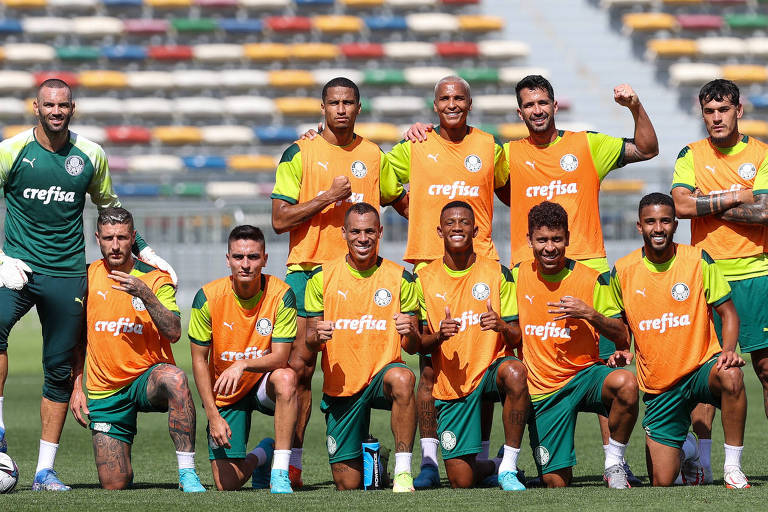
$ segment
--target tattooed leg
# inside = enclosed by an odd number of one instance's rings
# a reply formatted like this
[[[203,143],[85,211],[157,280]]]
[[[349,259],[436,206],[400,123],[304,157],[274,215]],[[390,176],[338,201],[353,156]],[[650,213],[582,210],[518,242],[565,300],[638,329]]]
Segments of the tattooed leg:
[[[391,420],[391,427],[394,438],[396,453],[412,453],[413,441],[415,436],[417,408],[414,394],[415,378],[412,372],[408,369],[400,367],[393,367],[386,372],[383,379],[384,394],[392,401]]]
[[[359,489],[362,485],[363,464],[361,459],[352,459],[330,464],[334,481],[338,490],[350,490]]]
[[[196,412],[186,375],[181,369],[169,364],[162,364],[153,369],[147,384],[147,397],[151,404],[160,409],[168,408],[169,414],[169,432],[177,451],[186,452],[193,452],[195,447]]]
[[[112,490],[119,490],[128,488],[131,484],[133,479],[133,473],[131,465],[131,445],[102,433],[94,432],[92,437],[95,461],[101,486],[105,489]]]
[[[431,364],[422,363],[421,373],[417,389],[418,411],[418,423],[421,438],[437,438],[437,430],[436,413],[432,391],[434,383],[434,371]],[[422,361],[427,358],[421,357]]]
[[[496,381],[498,389],[502,390],[505,396],[502,415],[506,445],[515,448],[520,448],[523,434],[526,423],[530,400],[527,387],[527,371],[521,362],[516,360],[510,360],[501,364],[498,370]]]

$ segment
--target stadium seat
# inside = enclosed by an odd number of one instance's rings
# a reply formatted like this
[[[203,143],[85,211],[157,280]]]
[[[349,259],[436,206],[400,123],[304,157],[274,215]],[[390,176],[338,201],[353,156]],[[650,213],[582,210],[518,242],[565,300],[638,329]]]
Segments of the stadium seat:
[[[182,161],[186,169],[193,171],[201,170],[212,171],[218,171],[222,172],[227,170],[227,160],[224,156],[202,155],[182,157]]]
[[[161,184],[160,189],[160,194],[163,196],[199,197],[205,196],[205,183],[201,182],[188,182],[178,182],[171,184]]]
[[[475,95],[472,99],[472,106],[474,110],[491,114],[504,114],[516,112],[518,105],[515,94],[490,94],[488,95]]]
[[[122,156],[112,154],[108,154],[108,163],[111,174],[118,173],[122,173],[128,171],[129,165],[129,158]],[[78,131],[73,129],[76,133],[80,133]],[[104,135],[104,140],[106,140],[106,135]],[[95,142],[99,142],[93,139]]]
[[[193,55],[196,60],[204,62],[218,62],[236,60],[241,60],[244,56],[244,50],[242,45],[238,44],[200,44],[193,46]]]
[[[164,9],[187,8],[191,6],[191,0],[144,0],[144,3],[149,6],[155,8]]]
[[[489,67],[490,68],[461,68],[456,71],[456,74],[468,81],[470,84],[483,83],[496,84],[499,80],[499,74],[498,69]]]
[[[162,45],[158,46],[148,46],[147,49],[148,58],[156,60],[172,61],[183,60],[189,60],[193,58],[193,50],[191,46],[181,45]]]
[[[290,45],[273,43],[248,43],[243,46],[244,56],[252,60],[269,61],[275,61],[288,60],[291,55]]]
[[[528,137],[529,133],[525,123],[505,123],[499,125],[498,128],[500,137],[503,141],[516,140]]]
[[[402,133],[396,125],[388,123],[356,123],[355,128],[355,132],[361,136],[377,143],[396,143],[402,139]]]
[[[120,45],[116,46],[103,46],[100,53],[106,58],[110,60],[127,61],[145,60],[147,57],[147,52],[145,48],[137,45]]]
[[[295,141],[299,137],[294,127],[265,126],[253,128],[258,140],[263,144],[283,144]]]
[[[360,85],[364,79],[364,72],[354,69],[331,68],[329,69],[317,69],[311,71],[316,85],[323,86],[331,80],[337,77],[344,77]]]
[[[225,70],[220,72],[221,84],[225,87],[233,89],[248,89],[256,87],[262,87],[268,85],[268,77],[267,72],[259,70],[239,69],[237,70]]]
[[[97,117],[107,118],[113,120],[122,116],[125,112],[125,107],[119,99],[108,97],[100,96],[98,97],[78,97],[76,101],[76,113],[78,116]]]
[[[424,67],[409,67],[404,69],[404,76],[407,83],[415,86],[430,87],[434,87],[435,83],[442,78],[454,74],[454,69],[443,67]]]
[[[34,73],[34,84],[39,85],[44,81],[51,78],[57,78],[64,81],[72,87],[76,87],[80,85],[78,75],[74,73],[66,71],[44,71],[40,72]]]
[[[368,85],[388,86],[397,85],[401,85],[406,83],[405,74],[402,69],[366,69],[364,72],[363,84]]]
[[[0,34],[8,35],[11,34],[19,34],[23,32],[21,21],[16,19],[10,19],[7,18],[0,20]]]
[[[106,9],[112,8],[133,7],[141,7],[143,4],[143,0],[100,0]]]
[[[723,18],[726,25],[730,27],[733,30],[763,30],[768,29],[768,15],[760,14],[734,14],[725,14]]]
[[[438,55],[442,57],[455,58],[477,57],[479,54],[478,45],[473,42],[435,42],[435,48]]]
[[[168,31],[169,23],[166,19],[143,19],[129,19],[124,21],[124,30],[126,34],[146,35],[157,34],[164,34]]]
[[[436,50],[433,44],[424,42],[389,42],[384,44],[384,53],[386,57],[397,60],[404,60],[427,59],[434,57],[436,54]]]
[[[150,130],[142,126],[129,126],[109,126],[105,128],[106,138],[110,143],[117,144],[148,144],[152,138],[152,134]]]
[[[420,7],[429,7],[437,5],[438,0],[385,0],[385,5],[395,8],[408,9],[408,10],[413,9]]]
[[[245,197],[252,198],[263,195],[260,184],[245,181],[241,182],[225,181],[211,181],[206,184],[206,193],[210,198],[229,197]]]
[[[678,26],[676,17],[668,13],[654,12],[645,12],[641,13],[631,13],[623,15],[623,22],[625,31],[629,33],[638,32],[651,32],[663,30],[676,30]]]
[[[211,18],[176,18],[170,20],[171,27],[178,32],[183,33],[202,33],[215,32],[218,27],[217,21]],[[186,0],[162,0],[165,1],[188,1]]]
[[[444,13],[415,13],[406,16],[406,24],[409,30],[417,34],[435,34],[445,32],[456,32],[459,28],[459,21],[456,16]]]
[[[70,130],[76,134],[99,144],[106,142],[106,135],[105,131],[102,127],[93,125],[77,125],[75,124],[70,126]],[[108,164],[112,165],[111,158]]]
[[[718,31],[722,28],[723,20],[720,15],[698,14],[677,15],[677,22],[681,30],[694,31]]]
[[[124,100],[125,111],[129,114],[141,118],[168,118],[174,113],[171,100],[165,98],[149,97],[135,97]]]
[[[222,19],[218,20],[219,28],[225,32],[235,34],[255,34],[263,31],[263,23],[258,19],[236,19]]]
[[[218,88],[221,83],[221,73],[211,70],[177,70],[172,72],[173,79],[173,83],[176,87],[184,89],[207,89]]]
[[[117,89],[127,87],[127,78],[125,74],[118,71],[98,70],[92,71],[83,71],[79,73],[78,78],[80,85],[84,87],[99,89]]]
[[[440,0],[441,3],[445,5],[468,5],[479,4],[481,0]]]
[[[687,85],[698,86],[711,80],[719,77],[721,74],[720,66],[714,64],[700,63],[673,63],[669,69],[670,83],[675,86]]]
[[[339,45],[340,52],[347,58],[360,59],[378,59],[384,57],[384,50],[383,45],[376,43],[347,43]]]
[[[264,18],[265,26],[274,32],[309,32],[312,28],[312,23],[310,18],[297,16],[275,16]]]
[[[184,170],[183,162],[179,156],[163,154],[145,154],[143,155],[137,155],[130,158],[128,166],[130,172],[138,173],[147,172],[151,173],[155,172],[172,173],[180,172]]]
[[[675,5],[691,5],[700,4],[704,3],[704,0],[660,0],[663,5],[677,6]]]
[[[294,0],[297,7],[306,6],[332,6],[336,0]]]
[[[601,7],[610,9],[615,8],[642,7],[650,7],[655,0],[600,0]]]
[[[672,39],[652,39],[647,42],[647,56],[651,58],[668,58],[691,57],[696,55],[698,51],[698,47],[696,41],[692,39],[680,39],[674,38]]]
[[[35,9],[42,8],[46,6],[46,0],[3,0],[3,4],[4,4],[6,8],[23,10],[26,9]]]
[[[270,86],[279,87],[295,88],[300,87],[311,87],[315,84],[313,76],[309,71],[301,70],[282,70],[280,71],[272,71],[268,72],[268,82]]]
[[[249,145],[255,140],[254,131],[246,126],[236,125],[209,125],[201,128],[203,141],[205,144],[230,146],[235,145]]]
[[[351,8],[359,8],[378,7],[384,5],[384,0],[340,0],[341,4]]]
[[[3,129],[2,135],[3,139],[7,139],[12,137],[30,128],[30,125],[6,125]]]
[[[763,58],[768,57],[768,37],[753,37],[745,40],[747,48],[747,51],[750,55]]]
[[[194,144],[202,141],[202,133],[200,128],[192,126],[181,126],[175,125],[173,126],[159,126],[152,129],[152,137],[161,143],[169,145],[175,145]]]
[[[275,170],[277,166],[277,162],[274,157],[266,155],[233,155],[228,160],[228,166],[230,170],[243,172],[262,171],[267,171],[271,172]]]
[[[272,10],[285,9],[291,5],[291,0],[239,0],[239,4],[244,7],[249,8],[261,10],[272,9]]]
[[[173,87],[173,74],[163,71],[133,71],[126,74],[128,85],[129,88],[138,90],[151,91],[166,89]]]
[[[34,74],[23,71],[0,70],[0,92],[15,91],[30,91],[36,84]]]
[[[504,26],[504,22],[503,18],[496,16],[470,15],[462,15],[458,17],[459,27],[460,31],[473,32],[487,32],[503,30]]]
[[[547,77],[549,76],[549,70],[544,68],[530,67],[524,67],[507,67],[499,68],[499,79],[500,83],[511,85],[515,85],[523,78],[528,75],[541,75]]]
[[[302,43],[298,44],[295,44],[290,47],[290,54],[292,58],[299,60],[331,60],[336,58],[340,53],[338,48],[335,44],[325,43]]]
[[[205,8],[219,9],[224,8],[234,8],[238,6],[238,0],[193,0],[194,5]]]
[[[747,135],[762,138],[768,137],[768,122],[760,120],[742,119],[739,122],[739,131]]]
[[[765,66],[751,65],[726,65],[721,68],[722,77],[729,80],[742,84],[749,83],[763,83],[768,81],[768,70]]]
[[[417,96],[381,96],[371,99],[371,108],[374,113],[385,115],[414,115],[423,112],[424,108],[424,103],[422,98]]]
[[[15,98],[0,98],[0,117],[5,118],[15,118],[17,119],[23,117],[26,113],[26,103],[22,100]]]
[[[521,41],[517,41],[509,40],[505,41],[497,40],[484,40],[477,43],[479,54],[482,57],[494,59],[506,59],[525,58],[530,52],[530,48],[528,44]]]
[[[160,194],[160,185],[149,183],[126,183],[124,184],[115,184],[114,189],[116,194],[122,197],[158,197]],[[164,169],[155,169],[162,172],[168,172]]]
[[[118,18],[106,16],[89,16],[85,17],[76,17],[72,19],[73,28],[73,32],[79,36],[84,37],[94,37],[119,36],[124,32],[125,28],[124,22]]]
[[[370,31],[402,31],[407,30],[408,26],[405,17],[397,16],[371,16],[363,18],[365,24]]]
[[[101,57],[102,53],[98,47],[90,46],[61,46],[56,48],[56,55],[59,60],[74,60],[78,61],[97,60]]]
[[[614,194],[637,194],[642,193],[645,189],[646,185],[645,181],[638,179],[625,179],[609,178],[602,181],[600,188],[601,193],[604,192]]]
[[[274,104],[278,111],[284,115],[300,116],[315,115],[320,115],[320,108],[318,98],[302,97],[283,97],[274,99]]]
[[[319,15],[312,18],[312,22],[315,29],[321,32],[333,34],[350,33],[360,33],[364,25],[362,18],[355,16],[329,15]]]
[[[242,96],[230,96],[223,98],[224,109],[226,113],[236,116],[242,116],[247,118],[272,116],[276,111],[275,101],[270,98],[247,95]]]
[[[55,57],[55,51],[53,47],[45,44],[27,43],[9,43],[4,45],[5,61],[16,61],[25,63],[38,62],[47,62],[52,61]]]
[[[740,57],[746,52],[747,46],[745,40],[741,38],[729,37],[708,37],[696,39],[696,43],[698,54],[703,57]]]

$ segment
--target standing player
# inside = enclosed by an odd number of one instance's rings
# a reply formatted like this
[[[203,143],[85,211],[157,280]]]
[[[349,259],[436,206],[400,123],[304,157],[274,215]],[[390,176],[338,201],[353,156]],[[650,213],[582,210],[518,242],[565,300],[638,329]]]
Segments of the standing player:
[[[82,216],[87,193],[99,210],[120,205],[112,187],[105,154],[102,147],[68,130],[75,106],[69,86],[59,79],[48,79],[39,86],[32,108],[38,122],[36,126],[0,143],[0,184],[3,188],[6,204],[4,253],[0,250],[0,310],[7,313],[0,316],[0,451],[6,451],[5,429],[2,419],[3,391],[8,372],[7,346],[9,333],[18,320],[35,305],[42,325],[44,381],[40,411],[42,426],[38,463],[32,490],[70,490],[57,477],[53,467],[72,389],[72,351],[80,339],[85,316],[86,272]],[[175,283],[174,271],[137,235],[136,249],[144,261],[170,273]]]
[[[768,295],[768,257],[766,253],[766,224],[768,220],[768,146],[756,139],[740,134],[737,123],[743,112],[738,87],[731,81],[719,79],[705,84],[698,94],[702,115],[709,137],[683,147],[676,162],[671,194],[678,217],[691,219],[691,243],[711,256],[731,286],[732,298],[740,319],[739,341],[742,352],[750,353],[753,368],[763,387],[765,409],[768,416],[768,309],[756,298]],[[694,430],[698,433],[705,483],[712,483],[711,458],[711,428],[715,408],[707,406],[695,409],[693,418]],[[714,317],[716,330],[724,342],[719,314]]]
[[[569,244],[568,215],[560,204],[545,201],[531,208],[528,215],[528,241],[534,257],[515,266],[512,273],[516,286],[523,359],[528,371],[528,388],[533,406],[534,420],[529,431],[534,458],[546,487],[563,487],[570,484],[575,463],[574,436],[577,415],[580,411],[597,413],[607,417],[610,434],[605,455],[604,478],[610,488],[629,488],[623,460],[627,444],[638,415],[637,381],[631,371],[608,368],[598,356],[599,334],[615,341],[618,350],[613,355],[630,359],[628,334],[609,286],[609,276],[566,257],[566,248]]]
[[[204,285],[194,297],[189,328],[194,378],[208,418],[209,455],[215,484],[219,490],[237,490],[251,477],[254,489],[270,487],[272,493],[292,493],[288,473],[292,439],[297,417],[296,374],[288,365],[288,359],[296,333],[296,310],[294,294],[287,284],[273,276],[261,273],[267,262],[263,232],[257,227],[246,225],[234,227],[228,238],[227,262],[232,274]],[[245,452],[251,425],[251,415],[254,410],[274,416],[275,441],[267,437],[250,453]],[[274,457],[273,464],[268,478],[269,463]]]
[[[322,367],[324,375],[322,409],[326,416],[327,428],[327,447],[334,480],[339,491],[361,488],[363,474],[361,444],[369,432],[371,408],[391,410],[391,426],[395,444],[394,492],[409,492],[414,490],[411,469],[412,446],[416,428],[415,377],[401,359],[401,349],[415,354],[419,347],[419,333],[416,315],[418,307],[412,276],[400,266],[378,257],[378,242],[383,231],[377,209],[367,203],[357,203],[347,210],[342,232],[348,248],[348,254],[317,267],[307,283],[305,307],[308,317],[307,345],[313,352],[322,351]]]
[[[529,405],[525,368],[519,360],[507,355],[520,336],[520,331],[510,324],[517,315],[511,272],[496,261],[473,252],[473,240],[478,234],[471,205],[462,201],[451,201],[442,208],[437,231],[444,244],[444,256],[420,268],[416,280],[425,332],[421,339],[421,351],[432,355],[435,377],[433,391],[438,417],[437,427],[447,474],[453,488],[467,488],[496,473],[498,484],[506,491],[526,490],[518,480],[516,463]],[[505,433],[502,461],[478,460],[477,455],[481,450],[481,421],[483,401],[503,401],[502,419]]]
[[[334,78],[323,87],[321,109],[324,115],[326,128],[319,137],[309,140],[300,140],[293,144],[284,152],[276,172],[276,183],[272,195],[272,225],[276,233],[290,232],[290,250],[288,258],[286,280],[296,296],[298,313],[296,338],[290,358],[290,364],[298,375],[299,417],[297,424],[291,463],[291,480],[294,486],[301,486],[301,465],[304,434],[311,410],[311,382],[316,363],[316,354],[305,347],[306,323],[304,307],[305,286],[313,267],[346,254],[341,240],[341,230],[345,212],[350,203],[367,202],[377,208],[390,203],[402,215],[407,217],[408,198],[378,146],[354,133],[355,120],[361,109],[359,90],[353,82],[345,78]]]
[[[179,471],[179,488],[186,492],[204,492],[194,467],[196,414],[187,379],[183,371],[176,367],[170,345],[180,339],[181,329],[180,315],[175,298],[175,288],[168,274],[133,258],[131,251],[136,235],[131,214],[123,208],[106,208],[99,212],[96,235],[103,258],[88,266],[87,331],[87,344],[74,369],[75,384],[70,406],[75,419],[84,427],[91,426],[94,456],[101,486],[106,489],[124,489],[132,485],[131,447],[136,431],[137,412],[169,412],[169,431],[176,449]],[[87,367],[88,404],[82,390],[83,354]],[[90,424],[86,422],[83,413],[90,416]]]
[[[406,135],[408,139],[396,144],[387,156],[401,183],[410,183],[408,241],[403,259],[414,264],[414,272],[418,272],[422,266],[443,256],[443,244],[433,227],[439,225],[439,211],[450,200],[466,201],[474,210],[478,232],[473,248],[480,256],[499,260],[492,238],[492,230],[494,191],[499,191],[507,181],[509,170],[502,146],[489,134],[469,125],[467,119],[472,106],[470,86],[465,80],[457,76],[447,76],[438,81],[435,87],[433,107],[439,118],[439,126],[432,131],[432,125],[415,124]],[[434,373],[429,357],[421,357],[421,374],[417,391],[422,458],[422,469],[415,481],[416,488],[436,487],[440,483],[437,467],[437,438],[434,400],[432,396]],[[487,460],[492,415],[487,415],[483,422],[483,449],[479,458]]]
[[[611,285],[634,336],[638,381],[646,408],[643,422],[646,438],[648,474],[653,486],[670,486],[681,469],[681,453],[691,421],[691,412],[697,403],[707,403],[721,408],[725,443],[724,481],[727,488],[746,488],[750,486],[741,468],[747,402],[740,367],[746,363],[735,351],[739,333],[739,319],[730,294],[730,288],[717,265],[703,249],[674,243],[673,237],[677,227],[674,203],[671,197],[658,193],[646,195],[639,203],[638,231],[643,235],[644,247],[617,261],[611,277]],[[715,309],[722,320],[723,345],[721,350],[712,320],[711,309]],[[621,356],[609,359],[609,364],[624,364]]]

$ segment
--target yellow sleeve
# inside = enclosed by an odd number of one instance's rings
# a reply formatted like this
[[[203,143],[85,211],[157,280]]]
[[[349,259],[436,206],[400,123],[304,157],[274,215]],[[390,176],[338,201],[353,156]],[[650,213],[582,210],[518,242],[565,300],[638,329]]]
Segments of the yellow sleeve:
[[[99,147],[92,159],[94,167],[94,174],[88,188],[88,193],[90,194],[91,200],[99,209],[110,207],[119,207],[121,204],[114,190],[108,168],[107,158],[102,148]]]
[[[623,296],[619,279],[615,267],[612,270],[610,277],[610,287],[613,297],[614,301],[621,311],[624,311]]]
[[[696,187],[693,155],[690,146],[685,146],[680,152],[675,163],[673,178],[671,189],[678,187],[683,187],[693,191]]]
[[[719,267],[715,264],[713,259],[705,251],[701,251],[703,260],[702,269],[703,286],[707,303],[713,306],[717,306],[731,299],[731,288]]]
[[[402,140],[392,148],[392,150],[387,154],[387,158],[392,170],[396,176],[399,183],[404,184],[409,183],[410,179],[411,153],[411,143],[406,140]]]
[[[500,316],[505,322],[509,322],[518,320],[519,316],[518,306],[516,298],[516,284],[513,278],[512,272],[506,267],[501,264],[502,276],[500,293],[501,305],[501,311]]]
[[[292,289],[289,288],[285,293],[276,313],[275,325],[272,332],[272,343],[292,343],[295,339],[297,331],[297,312],[295,295]]]
[[[753,186],[753,194],[764,194],[768,193],[768,154],[762,162],[758,169]]]
[[[278,165],[275,176],[275,184],[271,197],[273,199],[280,199],[292,204],[297,204],[301,188],[303,172],[300,149],[298,144],[294,143],[285,150]]]
[[[427,322],[426,302],[424,296],[422,285],[419,278],[417,274],[413,277],[415,277],[415,289],[418,302],[419,310],[418,308],[419,318],[422,323],[426,324]]]
[[[616,318],[621,316],[622,310],[618,304],[610,285],[610,274],[606,272],[599,275],[595,283],[593,294],[593,299],[594,309],[599,313],[609,318]]]
[[[496,189],[505,185],[508,181],[510,172],[508,160],[506,156],[505,146],[500,145],[499,143],[495,143],[494,166],[494,188]]]
[[[195,296],[193,302],[190,317],[190,321],[188,329],[188,335],[190,342],[198,345],[207,346],[211,345],[212,335],[212,326],[210,312],[204,290],[200,289]]]
[[[389,160],[382,151],[380,154],[380,175],[379,179],[380,193],[380,202],[382,206],[391,205],[400,199],[405,193],[404,189],[390,164]]]
[[[158,299],[164,307],[180,316],[181,314],[178,306],[176,302],[176,290],[171,284],[163,284],[155,293]]]
[[[625,139],[614,137],[605,134],[594,132],[587,132],[587,138],[593,162],[596,170],[601,181],[605,178],[608,173],[613,170],[624,165]]]
[[[317,266],[312,272],[305,289],[305,304],[304,308],[308,317],[321,316],[324,311],[323,284],[323,277],[322,266]]]
[[[401,312],[411,315],[417,315],[420,309],[418,295],[416,288],[414,277],[404,269],[401,281],[400,294]]]

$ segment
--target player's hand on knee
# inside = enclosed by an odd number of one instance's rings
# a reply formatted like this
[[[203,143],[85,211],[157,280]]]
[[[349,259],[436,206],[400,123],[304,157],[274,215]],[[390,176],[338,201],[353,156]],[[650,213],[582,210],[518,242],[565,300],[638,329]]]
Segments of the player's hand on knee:
[[[87,406],[87,401],[82,389],[74,389],[70,399],[69,406],[73,416],[78,423],[84,428],[88,428],[88,421],[86,418],[89,413]]]
[[[404,139],[408,140],[415,143],[420,142],[427,140],[427,133],[433,130],[433,125],[430,123],[426,123],[416,122],[408,129],[404,135]]]
[[[234,362],[220,374],[213,387],[214,392],[220,395],[227,396],[233,394],[237,388],[239,381],[242,376],[245,369],[245,364],[243,360],[239,360]]]
[[[317,336],[319,341],[323,343],[331,340],[334,328],[334,323],[331,321],[327,321],[323,320],[317,322]]]
[[[630,108],[635,107],[640,103],[638,96],[629,84],[622,84],[614,87],[614,99],[616,103],[622,106]]]
[[[733,350],[724,350],[720,355],[717,360],[716,367],[718,370],[723,369],[734,367],[742,367],[746,364],[742,357]]]
[[[31,269],[26,263],[19,259],[11,257],[0,251],[0,286],[15,290],[20,290],[28,283],[28,277],[27,273],[32,273]]]
[[[210,439],[215,443],[216,447],[231,448],[231,445],[229,441],[231,438],[231,431],[229,426],[225,419],[218,414],[217,417],[212,419],[209,418],[209,429]]]
[[[607,362],[607,366],[613,368],[624,367],[630,364],[634,356],[631,351],[625,350],[617,350],[608,358]]]
[[[157,255],[151,247],[148,246],[139,252],[139,258],[151,265],[156,267],[161,270],[167,272],[170,276],[175,286],[178,281],[177,274],[169,263],[164,259]]]

